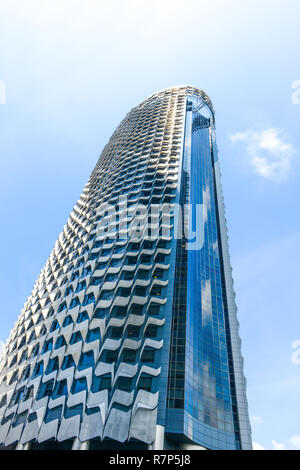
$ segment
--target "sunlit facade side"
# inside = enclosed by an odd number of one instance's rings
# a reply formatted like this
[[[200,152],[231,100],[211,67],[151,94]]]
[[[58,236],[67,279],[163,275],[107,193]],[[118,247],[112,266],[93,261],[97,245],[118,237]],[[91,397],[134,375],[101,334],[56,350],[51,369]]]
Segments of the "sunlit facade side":
[[[212,104],[205,92],[193,87],[184,86],[166,89],[151,96],[130,111],[115,131],[104,150],[52,251],[6,343],[0,364],[0,444],[1,448],[39,449],[251,449],[251,437],[236,309],[231,272]]]

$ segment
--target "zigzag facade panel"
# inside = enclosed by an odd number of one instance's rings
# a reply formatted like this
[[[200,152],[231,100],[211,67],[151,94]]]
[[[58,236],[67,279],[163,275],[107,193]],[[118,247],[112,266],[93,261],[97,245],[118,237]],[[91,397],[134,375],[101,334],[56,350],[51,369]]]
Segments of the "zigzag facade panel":
[[[193,444],[210,448],[251,448],[251,440],[239,343],[233,352],[230,345],[239,342],[234,305],[227,302],[225,287],[232,293],[232,279],[225,276],[221,246],[225,244],[226,226],[220,227],[217,211],[223,210],[219,184],[215,172],[217,162],[214,140],[214,114],[210,100],[204,92],[192,87],[174,87],[155,94],[130,111],[116,130],[104,150],[52,251],[7,341],[0,365],[0,442],[4,447],[74,440],[74,449],[86,442],[111,442],[160,448]],[[187,202],[200,204],[207,211],[207,201],[197,197],[193,188],[204,187],[208,178],[211,207],[203,220],[205,244],[189,252],[185,239],[178,236],[187,221],[176,210]],[[217,310],[220,360],[220,375],[216,371],[216,364],[211,361],[207,370],[196,360],[204,336],[197,323],[212,314],[211,309]],[[206,270],[205,254],[217,243],[215,263],[219,267],[213,282],[211,273],[201,276],[199,270]],[[190,289],[202,289],[202,306],[191,304],[185,299],[182,309],[182,289],[184,281]],[[197,350],[191,349],[190,337],[185,337],[192,323],[197,330]],[[193,367],[198,368],[199,381],[191,386],[189,376]],[[226,397],[217,393],[219,385],[227,388]],[[193,394],[197,401],[196,409],[191,409],[190,398]],[[207,393],[198,391],[208,383],[211,390]],[[194,278],[185,278],[192,265]],[[166,430],[165,437],[159,438],[161,428]],[[212,302],[218,295],[219,309]],[[222,371],[223,383],[217,383]],[[209,338],[208,323],[204,332]],[[207,231],[206,224],[211,224],[211,231]]]

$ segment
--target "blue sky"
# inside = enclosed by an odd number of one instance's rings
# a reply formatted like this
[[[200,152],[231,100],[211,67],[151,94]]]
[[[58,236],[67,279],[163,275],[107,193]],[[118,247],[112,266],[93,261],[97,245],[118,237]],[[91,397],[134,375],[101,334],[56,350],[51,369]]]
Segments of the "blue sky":
[[[0,340],[5,340],[103,148],[117,125],[130,109],[152,93],[173,85],[190,84],[205,89],[214,103],[232,262],[248,388],[248,397],[255,448],[278,449],[300,449],[300,361],[300,334],[299,295],[300,238],[299,205],[300,98],[299,28],[300,4],[298,0],[224,0],[196,1],[142,0],[80,1],[74,0],[28,1],[2,0],[0,7],[0,87],[5,83],[5,104],[0,104],[0,215],[2,223],[0,234],[0,294],[2,300],[0,314]]]

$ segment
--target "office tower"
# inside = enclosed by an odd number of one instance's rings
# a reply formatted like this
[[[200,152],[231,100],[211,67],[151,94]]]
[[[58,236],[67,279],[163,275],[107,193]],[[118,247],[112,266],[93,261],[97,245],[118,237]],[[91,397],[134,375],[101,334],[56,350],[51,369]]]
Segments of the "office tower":
[[[229,257],[212,102],[204,92],[194,87],[181,86],[155,93],[129,112],[111,137],[102,154],[53,249],[7,341],[0,367],[0,442],[4,448],[41,449],[251,449],[251,439],[237,317]]]

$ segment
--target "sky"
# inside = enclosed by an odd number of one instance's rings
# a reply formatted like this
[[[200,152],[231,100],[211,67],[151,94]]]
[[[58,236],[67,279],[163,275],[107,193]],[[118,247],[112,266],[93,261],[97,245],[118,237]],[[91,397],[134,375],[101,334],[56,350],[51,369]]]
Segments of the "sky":
[[[5,341],[51,250],[103,149],[113,131],[129,110],[154,92],[171,86],[189,84],[203,89],[212,99],[216,113],[216,125],[235,289],[254,445],[256,449],[300,449],[300,308],[298,303],[300,292],[300,237],[299,204],[300,167],[299,163],[300,141],[299,125],[300,115],[300,5],[299,0],[184,0],[120,0],[49,0],[0,0],[0,215],[2,226],[0,233],[0,345]]]

